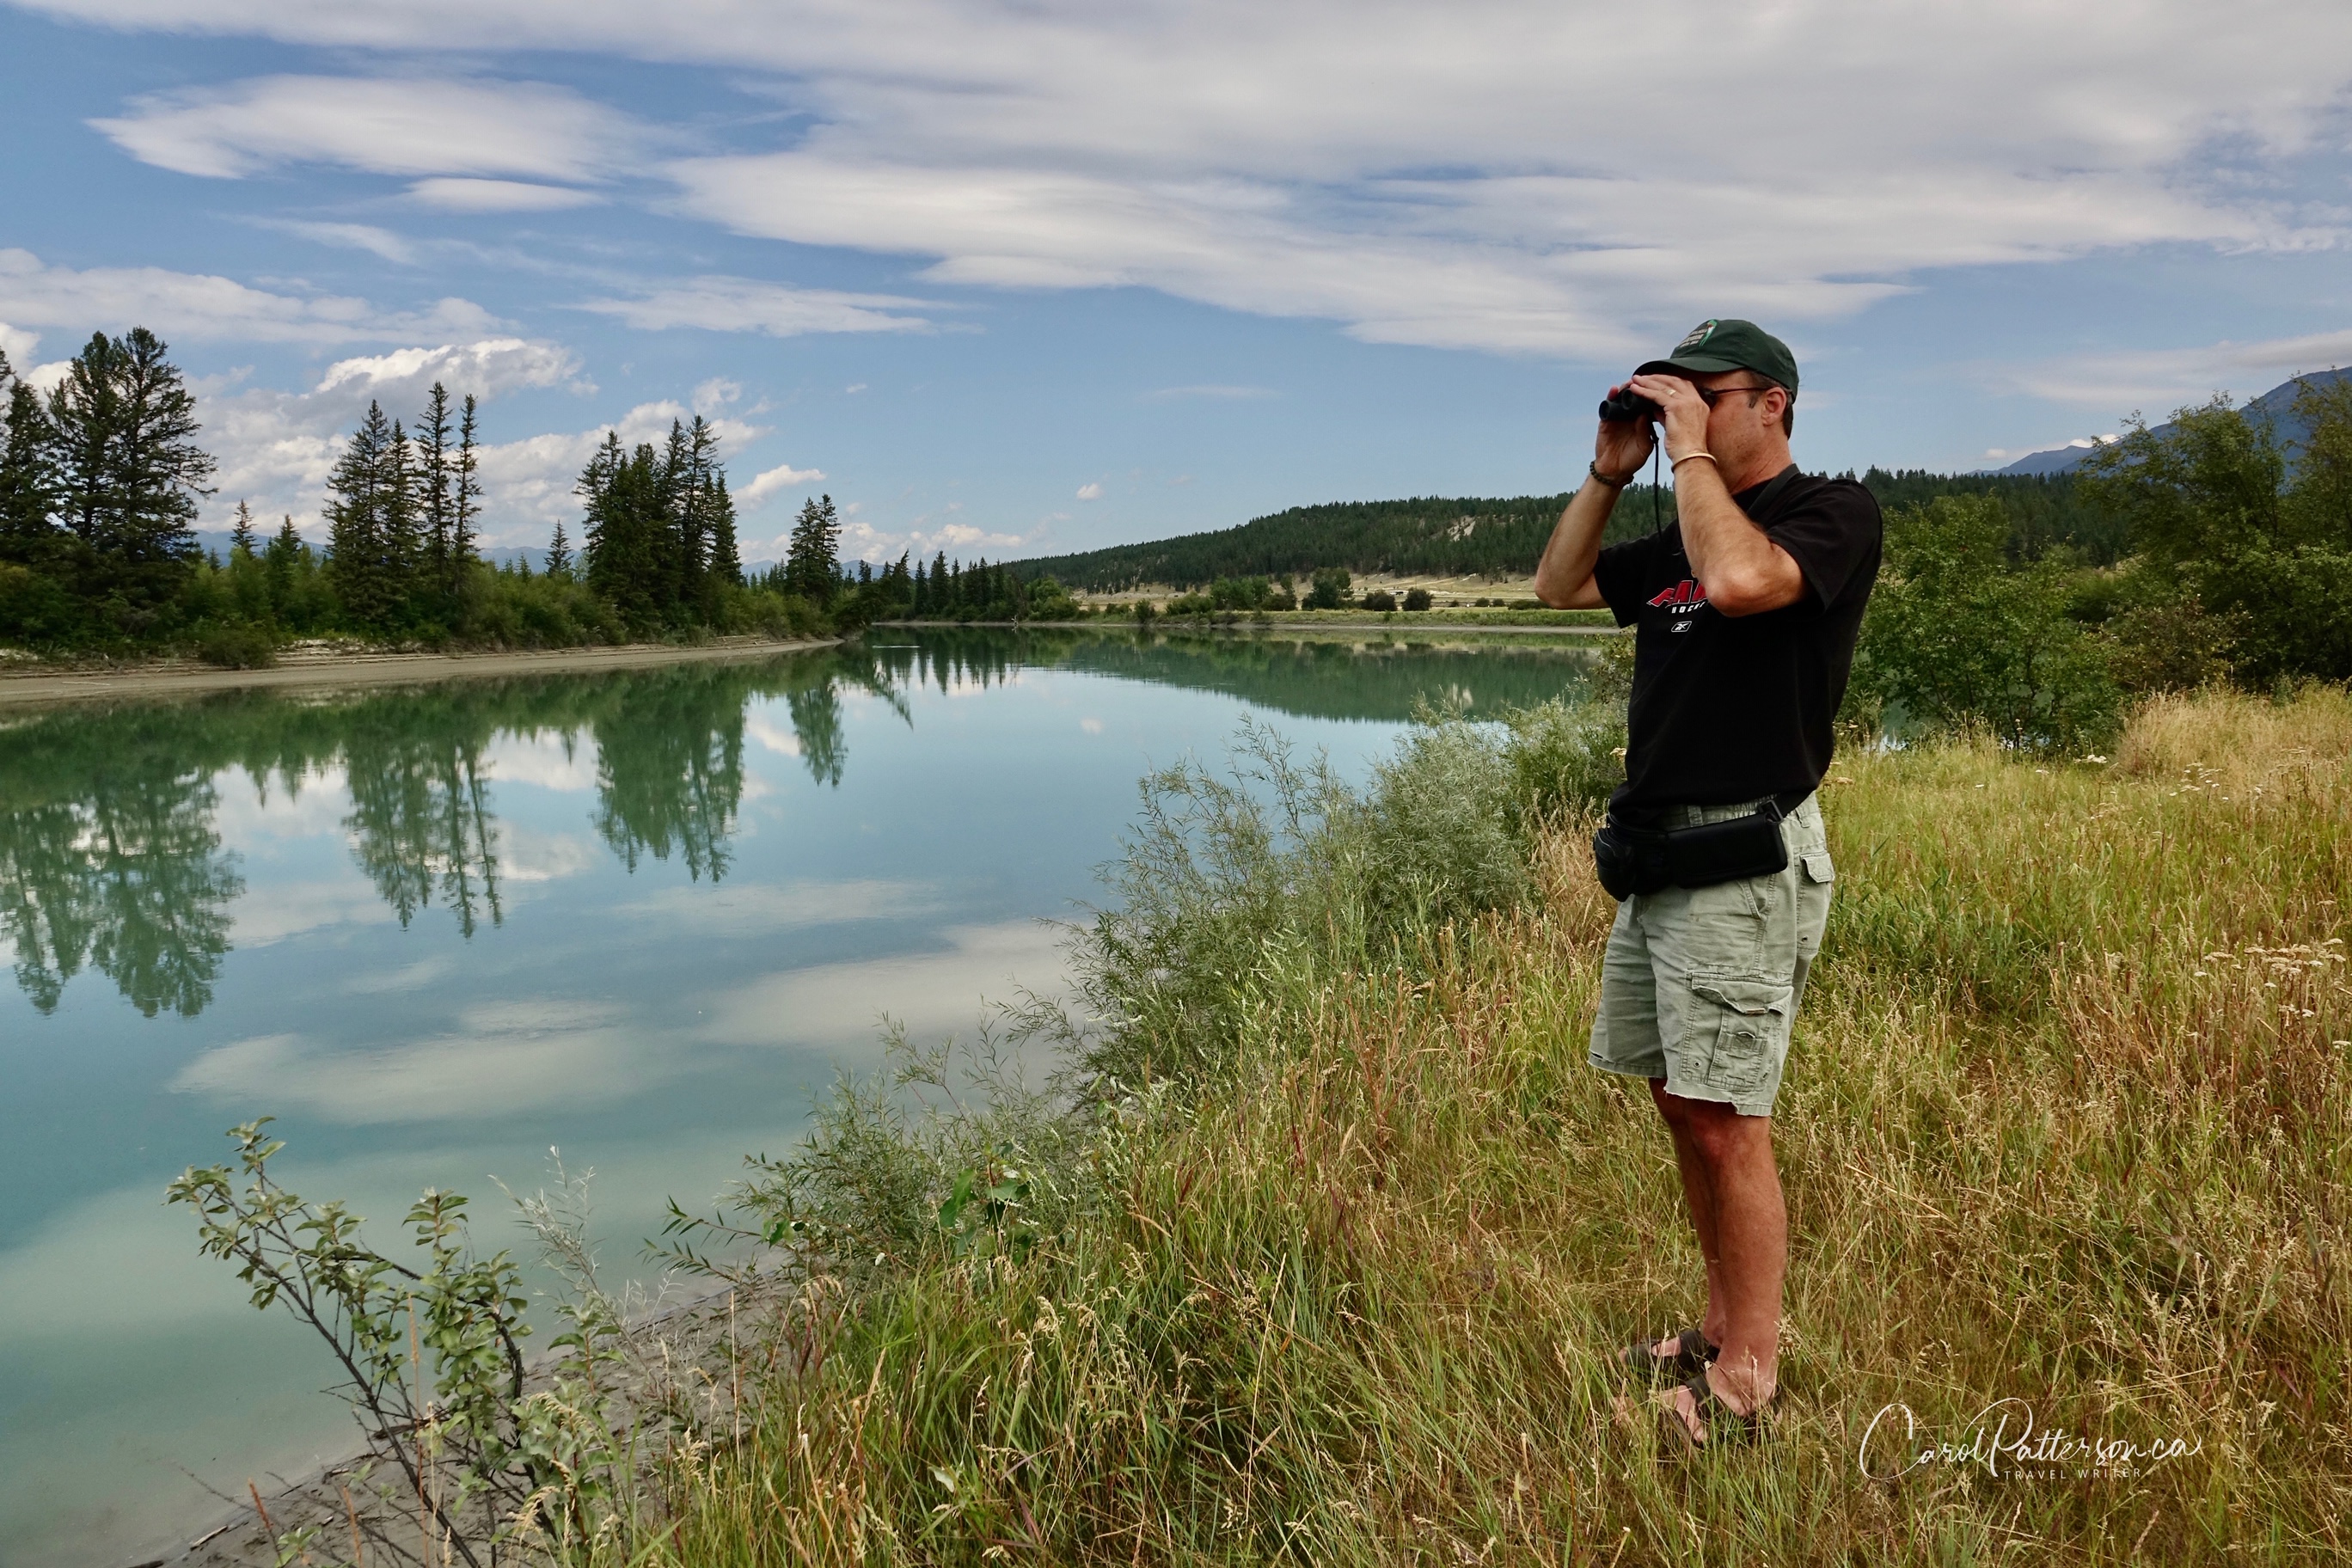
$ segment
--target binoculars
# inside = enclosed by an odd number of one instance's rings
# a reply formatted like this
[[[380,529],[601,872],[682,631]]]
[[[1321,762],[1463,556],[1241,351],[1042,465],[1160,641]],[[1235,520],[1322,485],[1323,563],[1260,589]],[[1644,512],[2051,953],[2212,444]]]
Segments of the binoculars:
[[[1599,418],[1605,422],[1620,422],[1656,420],[1662,416],[1663,411],[1659,404],[1633,391],[1629,384],[1613,390],[1599,405]]]

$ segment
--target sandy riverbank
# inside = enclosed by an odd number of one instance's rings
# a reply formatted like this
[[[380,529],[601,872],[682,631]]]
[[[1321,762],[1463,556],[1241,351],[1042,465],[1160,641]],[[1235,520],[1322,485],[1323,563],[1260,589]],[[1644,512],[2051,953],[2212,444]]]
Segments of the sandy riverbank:
[[[835,638],[787,641],[745,637],[719,638],[691,646],[664,644],[466,654],[410,652],[373,653],[321,648],[291,650],[269,669],[225,669],[185,659],[80,668],[37,666],[0,671],[0,710],[64,705],[91,701],[154,700],[235,690],[369,687],[545,673],[583,673],[685,662],[755,658],[827,646]]]

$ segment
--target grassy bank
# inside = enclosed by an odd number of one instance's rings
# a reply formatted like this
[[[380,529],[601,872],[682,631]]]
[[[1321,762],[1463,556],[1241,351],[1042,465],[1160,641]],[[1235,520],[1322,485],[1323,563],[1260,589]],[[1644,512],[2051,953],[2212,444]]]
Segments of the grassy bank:
[[[2322,691],[2284,705],[2222,695],[2161,701],[2137,718],[2111,764],[2036,764],[1981,745],[1848,756],[1828,797],[1843,885],[1777,1118],[1795,1249],[1774,1437],[1758,1450],[1675,1458],[1607,1362],[1621,1341],[1691,1320],[1701,1303],[1666,1142],[1641,1090],[1585,1069],[1581,1045],[1610,912],[1573,826],[1514,829],[1512,774],[1547,753],[1436,731],[1360,800],[1297,775],[1270,816],[1194,775],[1164,776],[1128,868],[1129,912],[1098,924],[1085,952],[1092,1003],[1118,1022],[1074,1044],[1093,1071],[1077,1106],[1016,1097],[991,1114],[912,1125],[882,1096],[835,1102],[812,1154],[765,1173],[751,1207],[831,1269],[797,1295],[754,1367],[740,1439],[686,1451],[633,1562],[1792,1562],[2305,1561],[2342,1552],[2352,1498],[2346,1180],[2351,1016],[2341,902],[2352,879],[2352,702]],[[2193,1450],[2105,1472],[2084,1457],[1912,1465],[2007,1398],[2042,1432]]]
[[[2218,693],[2158,700],[2134,716],[2111,760],[2051,761],[1979,742],[1847,753],[1826,789],[1841,888],[1775,1120],[1793,1247],[1780,1394],[1764,1445],[1689,1456],[1611,1364],[1624,1341],[1694,1321],[1701,1281],[1665,1138],[1641,1087],[1588,1070],[1582,1053],[1612,904],[1592,882],[1580,816],[1607,785],[1618,733],[1601,708],[1423,727],[1360,789],[1248,733],[1231,778],[1183,765],[1154,776],[1102,913],[1076,944],[1081,1005],[1019,1009],[962,1064],[983,1091],[950,1099],[956,1063],[907,1049],[897,1080],[844,1086],[800,1151],[753,1165],[723,1225],[681,1220],[670,1242],[740,1278],[763,1278],[673,1432],[636,1432],[616,1492],[581,1486],[589,1461],[545,1460],[524,1534],[565,1561],[701,1565],[822,1563],[1677,1563],[2308,1562],[2342,1556],[2352,1503],[2347,1178],[2352,1156],[2352,999],[2343,904],[2352,882],[2352,699],[2321,688],[2278,700]],[[593,1366],[547,1409],[600,1409]]]

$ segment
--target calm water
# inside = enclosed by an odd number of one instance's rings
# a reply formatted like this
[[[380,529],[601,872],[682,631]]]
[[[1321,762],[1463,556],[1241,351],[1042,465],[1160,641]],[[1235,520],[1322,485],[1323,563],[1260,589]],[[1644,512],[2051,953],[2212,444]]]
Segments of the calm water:
[[[972,1028],[987,997],[1059,984],[1057,938],[1039,922],[1093,895],[1150,765],[1218,752],[1245,715],[1265,720],[1359,776],[1424,697],[1489,711],[1574,684],[1579,655],[1562,640],[1448,647],[880,631],[866,647],[734,663],[311,698],[247,697],[19,719],[0,727],[0,944],[15,979],[0,994],[0,1562],[113,1567],[218,1510],[201,1489],[308,1468],[354,1446],[320,1351],[289,1325],[252,1311],[227,1267],[195,1256],[190,1215],[161,1204],[163,1185],[188,1163],[223,1159],[230,1123],[274,1112],[288,1184],[390,1219],[428,1184],[476,1194],[479,1240],[517,1246],[494,1175],[522,1190],[544,1181],[548,1149],[591,1168],[607,1265],[630,1275],[669,1194],[697,1207],[730,1181],[743,1152],[788,1145],[824,1081],[874,1061],[879,1011],[929,1037]]]

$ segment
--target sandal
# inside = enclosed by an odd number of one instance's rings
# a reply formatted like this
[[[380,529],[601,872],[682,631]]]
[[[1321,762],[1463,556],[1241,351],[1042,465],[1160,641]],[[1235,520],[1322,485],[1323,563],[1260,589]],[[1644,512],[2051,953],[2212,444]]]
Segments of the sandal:
[[[1696,1326],[1685,1329],[1671,1338],[1675,1348],[1672,1354],[1662,1356],[1656,1352],[1657,1339],[1645,1339],[1625,1348],[1619,1359],[1624,1367],[1654,1382],[1670,1377],[1678,1381],[1694,1373],[1703,1374],[1706,1365],[1716,1360],[1721,1347],[1706,1342],[1702,1330]]]
[[[1699,1450],[1715,1447],[1718,1440],[1731,1445],[1756,1442],[1764,1433],[1764,1418],[1761,1407],[1744,1414],[1734,1408],[1716,1393],[1703,1370],[1685,1380],[1680,1386],[1692,1394],[1695,1414],[1706,1437],[1696,1438],[1670,1395],[1660,1406],[1661,1421],[1686,1448]]]

